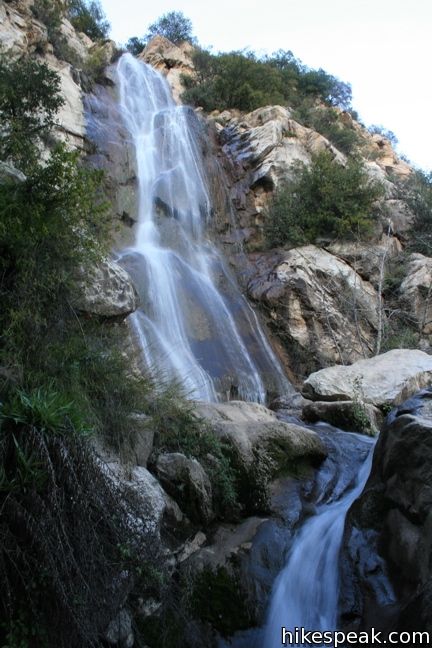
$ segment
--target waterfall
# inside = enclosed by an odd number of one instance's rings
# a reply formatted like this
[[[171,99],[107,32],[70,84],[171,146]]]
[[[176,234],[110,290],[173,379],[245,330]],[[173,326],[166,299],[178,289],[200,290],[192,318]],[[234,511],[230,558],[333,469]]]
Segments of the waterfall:
[[[141,308],[131,317],[147,366],[156,368],[165,375],[182,381],[190,397],[210,401],[217,401],[228,384],[234,386],[239,398],[265,403],[269,377],[273,383],[273,392],[284,393],[292,390],[275,355],[265,338],[254,312],[236,287],[218,251],[206,237],[206,227],[211,219],[212,210],[200,153],[190,122],[197,118],[189,107],[176,106],[165,78],[151,67],[125,53],[120,59],[117,68],[120,93],[120,112],[130,141],[135,152],[139,202],[138,225],[134,245],[122,253],[121,262],[134,278],[141,298]]]
[[[327,488],[322,489],[323,497],[327,502],[318,504],[315,514],[304,523],[294,540],[286,565],[278,577],[274,585],[267,620],[262,648],[281,648],[281,627],[294,634],[295,627],[319,631],[333,631],[337,630],[339,587],[339,557],[343,536],[345,519],[348,511],[352,504],[361,494],[370,472],[374,441],[366,437],[354,435],[368,453],[356,475],[348,474],[348,481],[340,461],[342,457],[336,455],[336,463],[339,467],[338,483],[331,490],[331,496],[327,496]],[[337,451],[337,445],[332,449]]]

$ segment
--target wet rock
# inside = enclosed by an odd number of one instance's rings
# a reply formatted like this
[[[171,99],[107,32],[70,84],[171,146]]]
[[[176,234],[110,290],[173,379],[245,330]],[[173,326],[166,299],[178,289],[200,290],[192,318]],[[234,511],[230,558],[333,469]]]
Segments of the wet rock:
[[[332,425],[345,431],[351,431],[365,434],[376,437],[383,422],[383,416],[380,410],[375,406],[357,401],[342,401],[328,402],[322,401],[312,402],[308,402],[303,409],[302,414],[304,420],[312,423],[324,421]]]
[[[80,294],[76,296],[74,303],[76,309],[88,314],[106,319],[123,319],[138,308],[138,295],[130,277],[126,271],[112,260],[105,260],[93,268],[87,277],[81,279],[80,288]]]
[[[326,368],[312,374],[305,382],[303,388],[303,395],[313,400],[332,401],[355,400],[359,398],[366,403],[370,403],[378,407],[385,405],[398,404],[422,388],[428,385],[432,380],[432,356],[418,350],[396,349],[369,359],[359,361],[349,366],[338,365]]]
[[[156,472],[160,481],[169,494],[173,497],[190,518],[193,521],[204,524],[208,523],[214,516],[212,505],[212,489],[209,477],[199,462],[180,453],[168,453],[159,455],[156,464]]]
[[[349,512],[346,523],[342,561],[342,611],[346,624],[375,625],[376,619],[386,620],[393,630],[432,630],[432,570],[430,558],[432,551],[432,474],[430,468],[432,457],[432,391],[428,389],[401,405],[389,418],[376,445],[371,474],[362,494]]]

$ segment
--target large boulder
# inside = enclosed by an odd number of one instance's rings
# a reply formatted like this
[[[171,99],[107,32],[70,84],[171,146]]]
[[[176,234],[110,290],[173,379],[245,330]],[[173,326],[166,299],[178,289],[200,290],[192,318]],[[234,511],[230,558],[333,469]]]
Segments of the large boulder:
[[[309,245],[282,253],[275,259],[273,255],[267,256],[269,263],[257,261],[257,274],[248,281],[248,292],[251,298],[261,303],[270,314],[271,326],[284,341],[288,351],[294,347],[305,355],[312,356],[315,362],[309,369],[338,362],[345,363],[353,362],[373,353],[377,334],[379,302],[377,293],[371,284],[363,279],[348,263],[320,248]],[[300,366],[297,371],[304,372]]]
[[[167,453],[159,455],[156,464],[156,473],[160,481],[168,493],[175,499],[182,509],[187,513],[191,520],[198,523],[207,524],[214,516],[212,505],[212,489],[209,477],[201,465],[196,459],[187,457],[180,453]]]
[[[415,317],[418,329],[424,334],[429,335],[432,333],[432,259],[419,253],[410,255],[408,262],[407,274],[400,287],[400,298],[409,313]]]
[[[398,404],[420,389],[428,385],[432,380],[432,356],[420,350],[402,349],[395,349],[369,359],[361,360],[349,366],[338,365],[326,368],[311,374],[304,384],[303,389],[303,395],[313,400],[327,401],[360,400],[366,403],[370,403],[378,407],[386,405]]]
[[[237,472],[239,497],[242,504],[249,513],[266,510],[268,505],[268,486],[272,478],[279,474],[295,475],[319,464],[325,457],[327,453],[318,435],[314,432],[298,425],[278,420],[275,413],[258,404],[233,401],[227,403],[215,404],[197,404],[197,412],[206,420],[213,433],[221,441]]]
[[[75,308],[91,316],[95,316],[106,319],[123,319],[138,308],[138,295],[129,274],[119,265],[115,261],[105,260],[92,268],[88,276],[81,277],[79,294],[77,294],[74,304]]]
[[[376,436],[383,421],[383,416],[380,410],[374,406],[370,404],[357,401],[319,401],[311,402],[307,401],[302,411],[302,416],[305,421],[314,423],[324,421],[332,425],[345,431],[350,431],[366,434],[370,436]]]
[[[430,469],[432,461],[432,391],[429,389],[402,404],[387,423],[376,445],[370,477],[361,496],[353,506],[347,516],[342,556],[342,587],[341,591],[342,619],[351,627],[355,624],[365,627],[373,625],[381,629],[383,623],[393,630],[432,631],[432,564],[430,558],[432,554],[432,473]]]

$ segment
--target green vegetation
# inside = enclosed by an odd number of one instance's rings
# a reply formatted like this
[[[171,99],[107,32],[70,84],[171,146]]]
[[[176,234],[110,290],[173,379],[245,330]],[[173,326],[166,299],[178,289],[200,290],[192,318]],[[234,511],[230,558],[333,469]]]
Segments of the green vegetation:
[[[157,543],[149,530],[145,539],[129,521],[148,514],[132,494],[114,484],[98,465],[86,442],[89,431],[78,407],[50,387],[30,391],[14,390],[0,406],[0,500],[2,513],[0,525],[0,606],[3,623],[0,629],[0,645],[12,648],[48,647],[71,648],[99,645],[100,636],[122,604],[125,595],[132,589],[134,577],[140,580],[140,593],[152,591],[155,581],[148,576],[161,561],[158,555]],[[121,573],[129,575],[121,581]]]
[[[149,26],[146,38],[147,41],[157,35],[163,36],[175,44],[179,44],[185,41],[193,42],[192,27],[192,21],[184,15],[181,11],[170,11],[162,16],[156,21]]]
[[[162,16],[149,26],[147,33],[142,38],[136,37],[130,38],[126,45],[127,50],[134,55],[138,55],[152,38],[158,35],[162,36],[177,45],[186,41],[191,43],[195,41],[193,34],[192,22],[180,11],[170,11]]]
[[[385,138],[390,142],[393,147],[398,144],[398,139],[393,131],[386,129],[382,126],[376,125],[371,125],[368,129],[370,133],[380,135]]]
[[[102,470],[89,446],[88,436],[97,432],[118,449],[127,432],[127,416],[149,398],[152,381],[131,377],[116,341],[117,327],[99,325],[80,316],[71,306],[78,278],[103,257],[109,244],[100,174],[83,168],[76,154],[54,144],[41,164],[41,145],[49,143],[56,110],[61,104],[58,77],[43,65],[23,59],[11,62],[0,56],[0,82],[1,156],[27,173],[19,178],[3,170],[0,180],[0,360],[0,505],[2,512],[0,527],[0,645],[10,648],[48,647],[71,648],[99,645],[101,634],[116,614],[135,583],[141,594],[155,587],[153,573],[161,563],[153,534],[131,526],[129,521],[149,514],[135,497],[110,479]]]
[[[361,139],[356,131],[351,127],[344,124],[341,120],[339,113],[334,108],[322,106],[317,107],[311,104],[310,100],[304,100],[297,109],[295,115],[301,123],[317,131],[325,137],[339,150],[347,155],[353,154],[361,145]]]
[[[255,624],[252,613],[248,610],[246,596],[237,578],[224,567],[219,567],[215,570],[207,567],[195,576],[190,604],[193,613],[200,621],[210,624],[221,636],[226,637],[232,636],[237,631],[249,628]]]
[[[135,56],[137,56],[142,52],[146,45],[146,40],[143,38],[135,37],[131,37],[126,44],[126,48],[129,52]]]
[[[184,76],[183,80],[186,87],[183,100],[194,105],[202,106],[206,111],[236,108],[240,110],[249,111],[268,104],[287,104],[298,107],[306,98],[313,101],[320,100],[332,106],[338,106],[345,109],[349,107],[351,99],[351,90],[349,85],[342,82],[322,70],[312,70],[303,65],[291,52],[279,51],[268,57],[261,58],[252,52],[234,52],[215,55],[205,50],[199,49],[192,55],[197,74],[196,78]]]
[[[418,170],[409,179],[401,189],[401,196],[407,203],[414,215],[414,220],[410,232],[410,238],[409,251],[414,252],[418,252],[428,256],[432,256],[432,174]]]
[[[0,294],[2,305],[0,316],[0,558],[0,644],[6,648],[47,648],[51,646],[74,648],[100,645],[103,632],[128,597],[129,607],[139,606],[139,597],[160,596],[165,564],[159,553],[159,543],[146,523],[131,526],[130,521],[145,519],[151,514],[135,494],[107,477],[89,445],[89,437],[96,435],[120,453],[128,448],[132,413],[148,414],[156,436],[156,451],[179,451],[201,460],[211,479],[220,517],[238,515],[236,474],[223,447],[192,410],[179,386],[150,375],[140,377],[131,372],[121,342],[125,334],[121,324],[105,323],[84,317],[72,307],[79,283],[93,265],[103,259],[109,246],[108,228],[101,173],[84,168],[76,154],[53,142],[51,130],[60,101],[58,77],[43,65],[23,60],[11,62],[0,57],[1,121],[0,149],[11,167],[0,176]],[[45,161],[40,163],[42,145]],[[25,168],[25,177],[16,172]]]
[[[43,64],[27,59],[12,61],[5,55],[0,55],[0,114],[2,121],[2,128],[0,134],[0,160],[12,159],[24,173],[34,164],[38,157],[38,144],[48,136],[55,122],[56,113],[63,103],[63,99],[59,96],[60,82],[58,75]]]
[[[295,246],[314,242],[322,236],[328,239],[341,238],[363,238],[369,234],[373,220],[373,203],[382,196],[382,187],[378,184],[370,181],[360,162],[351,158],[345,166],[336,163],[329,152],[322,152],[314,156],[310,166],[300,163],[295,167],[293,179],[276,192],[269,206],[266,220],[265,233],[269,247],[285,245]]]
[[[236,481],[236,473],[226,450],[221,442],[209,429],[205,422],[194,413],[193,405],[188,403],[180,386],[174,382],[165,384],[164,389],[155,400],[153,405],[148,409],[158,434],[155,440],[156,447],[159,451],[172,452],[179,452],[199,460],[208,474],[213,487],[216,512],[220,517],[226,516],[231,517],[238,513],[238,507]]]
[[[66,9],[67,16],[76,30],[84,33],[93,40],[97,40],[106,39],[109,34],[110,26],[106,18],[99,1],[97,0],[68,0]]]
[[[60,0],[35,0],[32,9],[35,16],[46,25],[49,39],[57,57],[70,63],[76,67],[81,67],[84,62],[74,49],[69,46],[61,28],[63,18],[67,18],[78,31],[83,32],[93,40],[98,41],[106,39],[109,34],[110,26],[106,19],[100,4],[97,0]]]

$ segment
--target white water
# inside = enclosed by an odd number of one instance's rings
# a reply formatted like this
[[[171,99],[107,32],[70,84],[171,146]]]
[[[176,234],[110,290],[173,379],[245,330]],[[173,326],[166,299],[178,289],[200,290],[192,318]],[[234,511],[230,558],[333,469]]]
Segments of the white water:
[[[295,627],[321,631],[335,631],[337,627],[339,589],[339,558],[346,515],[352,504],[361,494],[370,472],[373,450],[373,440],[358,436],[360,440],[371,447],[367,458],[362,465],[354,482],[349,490],[345,491],[346,486],[343,482],[336,484],[330,503],[320,504],[317,508],[316,514],[304,523],[293,541],[293,546],[286,565],[278,577],[273,588],[262,648],[281,648],[281,627],[294,633]]]
[[[131,317],[147,364],[160,370],[168,377],[181,379],[191,397],[209,401],[218,400],[221,381],[228,376],[240,398],[260,402],[266,400],[266,386],[263,374],[271,375],[278,392],[290,391],[290,386],[259,325],[255,315],[239,292],[229,299],[217,286],[217,282],[232,286],[232,282],[216,249],[205,237],[205,230],[211,216],[211,206],[199,152],[188,122],[188,108],[175,105],[165,79],[149,66],[126,54],[121,57],[117,68],[120,90],[120,111],[135,151],[139,197],[138,223],[135,244],[122,254],[122,262],[135,279],[142,299],[142,307]]]

